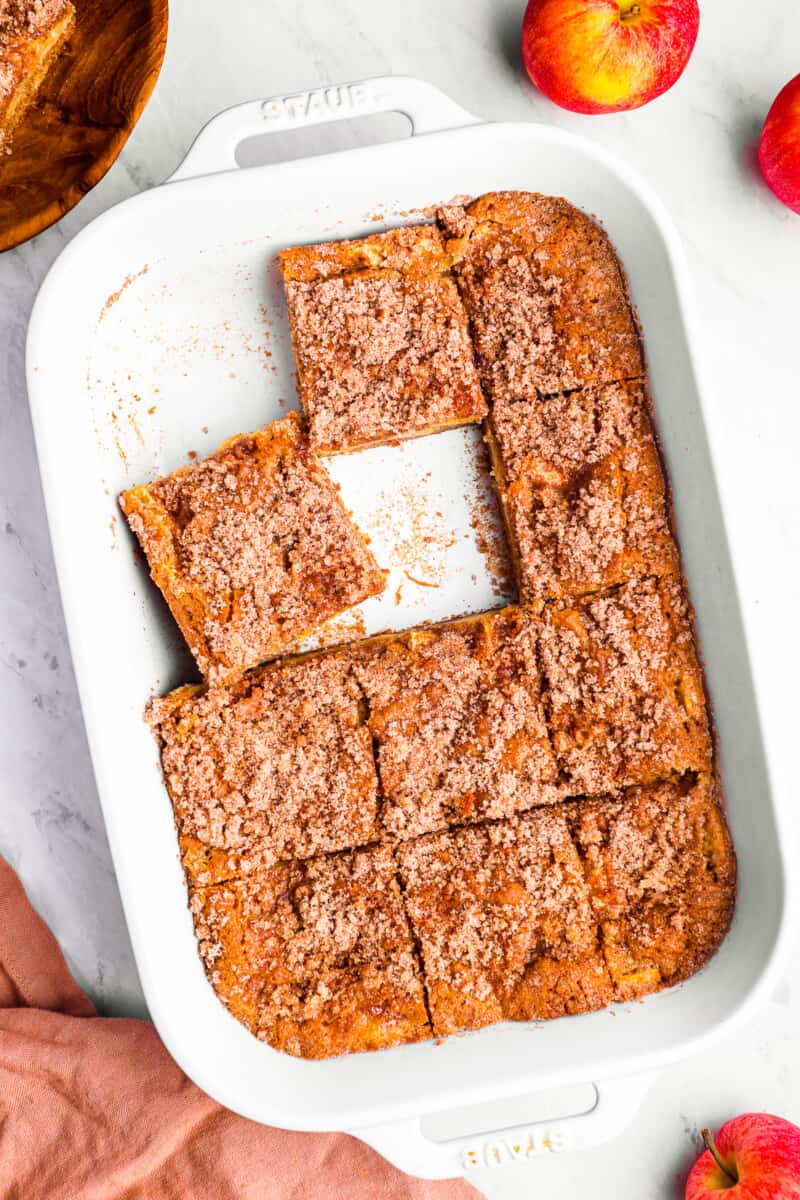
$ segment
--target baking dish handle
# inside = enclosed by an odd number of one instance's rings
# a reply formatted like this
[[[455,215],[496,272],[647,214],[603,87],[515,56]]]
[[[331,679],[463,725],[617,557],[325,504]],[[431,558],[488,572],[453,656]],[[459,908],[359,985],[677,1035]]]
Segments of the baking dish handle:
[[[468,1174],[476,1169],[496,1168],[550,1154],[587,1149],[611,1140],[621,1134],[635,1116],[656,1077],[650,1073],[595,1084],[596,1103],[589,1111],[548,1121],[512,1126],[473,1136],[458,1137],[445,1141],[434,1142],[424,1135],[420,1118],[351,1131],[353,1135],[368,1144],[389,1161],[408,1174],[422,1178],[439,1179]]]
[[[414,77],[386,76],[243,103],[223,111],[211,119],[200,132],[183,161],[167,182],[172,182],[237,169],[236,148],[244,139],[273,131],[283,131],[378,113],[397,112],[405,114],[411,122],[413,136],[480,123],[479,120],[430,83]]]

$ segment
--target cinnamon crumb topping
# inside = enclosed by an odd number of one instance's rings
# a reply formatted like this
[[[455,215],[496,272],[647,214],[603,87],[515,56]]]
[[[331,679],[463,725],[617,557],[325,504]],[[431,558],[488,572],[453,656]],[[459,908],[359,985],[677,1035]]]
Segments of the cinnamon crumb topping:
[[[383,589],[385,579],[345,509],[332,480],[308,449],[298,418],[293,414],[257,433],[232,439],[213,455],[154,483],[122,494],[120,504],[145,551],[155,580],[163,591],[204,674],[213,680],[221,680],[276,654],[329,617]]]
[[[493,406],[490,436],[496,440],[502,496],[510,531],[515,541],[522,598],[528,600],[580,595],[624,582],[638,575],[677,575],[678,558],[667,520],[664,483],[641,382],[631,382],[584,389],[572,393],[514,401],[500,400]]]
[[[594,911],[602,923],[605,954],[620,1000],[677,983],[697,971],[716,949],[727,928],[732,910],[735,881],[735,862],[725,822],[714,799],[710,778],[702,776],[632,791],[619,801],[601,799],[568,806],[569,821],[584,863]]]
[[[67,0],[0,0],[0,52],[11,47],[13,43],[40,37],[47,32],[69,11],[70,5]]]
[[[429,836],[397,848],[408,911],[420,942],[434,1031],[443,1034],[507,1018],[531,1019],[602,1006],[611,1000],[610,984],[597,947],[597,930],[581,868],[561,807],[540,810],[496,824]]]
[[[375,739],[383,798],[381,818],[388,831],[400,839],[488,817],[498,817],[558,799],[555,762],[547,737],[540,693],[534,620],[523,610],[510,609],[435,631],[423,631],[393,640],[355,661],[355,669],[369,704],[369,727]]]
[[[147,715],[162,744],[162,764],[185,854],[187,868],[195,884],[249,873],[280,858],[303,857],[377,841],[383,836],[377,817],[377,784],[370,733],[362,722],[361,694],[345,657],[336,653],[258,670],[230,689],[214,689],[186,697],[181,692],[153,702]]]
[[[442,209],[437,226],[406,227],[371,237],[286,250],[281,256],[302,398],[315,446],[330,453],[478,419],[486,412],[477,373],[493,406],[486,435],[524,605],[256,668],[230,686],[217,686],[383,586],[383,578],[293,418],[226,444],[210,459],[122,496],[121,503],[187,639],[215,687],[181,689],[149,706],[175,816],[200,949],[210,981],[230,1011],[261,1039],[289,1053],[314,1058],[426,1038],[448,1033],[504,1019],[546,1019],[632,998],[688,977],[713,953],[728,927],[735,889],[735,858],[714,790],[706,701],[648,407],[637,333],[620,266],[602,229],[564,200],[507,191]],[[408,562],[405,576],[424,588],[439,581]]]
[[[689,618],[679,580],[648,578],[574,604],[547,605],[539,638],[547,690],[548,723],[559,765],[566,774],[571,792],[591,795],[617,791],[632,784],[653,782],[676,771],[708,769],[711,751],[702,679],[693,644]]]
[[[463,209],[456,206],[441,210],[439,216],[469,318],[484,386],[492,400],[555,393],[596,383],[633,377],[642,373],[638,340],[618,260],[604,232],[590,219],[564,200],[525,193],[504,192],[487,194]]]
[[[384,847],[299,863],[283,864],[246,881],[193,891],[191,902],[201,954],[212,982],[233,1013],[266,1042],[289,1053],[316,1058],[391,1045],[430,1036],[421,984],[391,853]]]
[[[477,377],[465,316],[454,281],[446,274],[442,238],[435,228],[424,226],[375,235],[360,242],[336,243],[287,251],[281,256],[302,400],[309,423],[312,444],[322,452],[351,449],[397,437],[406,437],[480,419],[487,412]]]

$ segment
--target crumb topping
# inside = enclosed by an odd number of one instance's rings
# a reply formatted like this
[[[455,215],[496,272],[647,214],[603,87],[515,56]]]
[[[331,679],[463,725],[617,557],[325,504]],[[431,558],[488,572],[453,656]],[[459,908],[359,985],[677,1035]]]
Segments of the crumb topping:
[[[480,419],[487,412],[478,381],[463,311],[453,280],[438,274],[423,275],[383,269],[351,273],[314,282],[287,282],[286,291],[299,369],[301,393],[309,421],[312,444],[321,449],[343,449],[393,437],[408,436],[435,427]]]
[[[548,604],[539,636],[547,691],[550,729],[559,765],[566,773],[571,793],[594,795],[668,777],[675,771],[708,768],[711,751],[702,681],[694,649],[690,623],[680,583],[673,579],[643,579],[604,595],[589,598],[574,606]]]
[[[667,518],[663,478],[641,383],[620,383],[544,398],[496,402],[492,414],[492,435],[497,441],[508,522],[516,544],[522,598],[529,600],[579,595],[627,581],[638,574],[670,575],[678,572],[678,559]]]
[[[290,1053],[320,1057],[429,1035],[419,974],[391,854],[385,847],[299,863],[283,864],[248,881],[193,892],[191,903],[202,957],[213,983],[224,988],[223,994],[230,1007],[264,1040]]]
[[[369,703],[369,726],[375,740],[383,798],[381,816],[388,831],[396,837],[414,837],[422,833],[488,817],[498,817],[558,799],[555,761],[548,741],[539,686],[535,623],[523,610],[505,610],[499,615],[394,640],[357,660],[354,667]]]
[[[507,192],[444,208],[436,225],[410,226],[355,240],[292,248],[280,254],[303,404],[315,449],[336,452],[479,419],[487,413],[480,384],[493,404],[486,435],[520,586],[521,606],[241,671],[289,647],[333,615],[384,587],[384,579],[293,415],[255,435],[231,439],[211,458],[120,497],[123,509],[211,686],[184,688],[150,704],[147,717],[159,738],[202,959],[212,985],[235,1016],[270,1046],[309,1058],[373,1049],[504,1020],[545,1019],[636,997],[689,976],[715,951],[729,924],[735,889],[735,858],[715,792],[706,701],[650,417],[637,332],[618,259],[600,226],[561,199]],[[0,0],[0,47],[5,13],[16,3]]]
[[[491,419],[509,482],[527,476],[533,484],[556,486],[566,484],[585,468],[598,465],[616,451],[634,442],[647,427],[644,390],[640,380],[593,387],[547,397],[536,395],[518,400],[498,399],[493,406]]]
[[[536,1016],[536,986],[543,963],[575,963],[596,956],[597,931],[579,861],[560,806],[531,813],[492,825],[469,828],[446,834],[433,835],[399,846],[397,853],[408,911],[420,945],[435,1028],[446,1032],[459,1025],[464,995],[479,1006],[488,1006],[487,1014],[493,1021],[511,1014],[523,1020],[525,1014],[516,1011],[521,983],[531,974],[534,986],[526,1016]]]
[[[638,340],[618,260],[603,230],[567,201],[521,193],[495,193],[483,197],[461,211],[456,205],[442,210],[439,215],[470,322],[483,383],[493,400],[555,393],[597,383],[632,377],[642,373]]]
[[[386,581],[345,509],[329,476],[309,451],[296,416],[277,422],[260,433],[236,438],[211,457],[121,497],[122,508],[147,555],[154,576],[172,606],[204,674],[216,680],[276,654],[325,619],[383,589]]]
[[[11,47],[13,43],[39,37],[48,32],[64,15],[69,9],[68,0],[0,0],[0,50]]]
[[[237,874],[245,874],[283,857],[303,857],[379,840],[383,836],[377,817],[377,783],[370,735],[362,720],[360,692],[344,657],[332,654],[302,660],[277,668],[263,668],[232,688],[205,691],[176,704],[171,696],[153,702],[147,715],[162,744],[162,765],[181,837],[197,839],[202,845],[229,852]]]
[[[622,800],[600,799],[569,806],[570,824],[584,864],[595,914],[602,922],[608,964],[625,994],[669,985],[693,973],[711,955],[723,937],[730,918],[735,880],[735,861],[723,819],[714,799],[709,777],[686,777],[676,782],[630,791]]]

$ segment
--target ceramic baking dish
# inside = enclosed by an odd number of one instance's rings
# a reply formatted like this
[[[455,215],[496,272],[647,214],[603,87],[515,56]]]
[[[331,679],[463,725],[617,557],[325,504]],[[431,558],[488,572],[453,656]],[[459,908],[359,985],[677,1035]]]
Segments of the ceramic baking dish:
[[[29,325],[27,379],[56,562],[94,767],[133,946],[151,1016],[173,1056],[199,1085],[233,1110],[279,1127],[352,1131],[411,1173],[443,1177],[473,1166],[598,1142],[620,1130],[635,1111],[653,1070],[708,1045],[751,1010],[775,976],[786,926],[787,879],[737,591],[713,469],[714,432],[705,422],[696,351],[701,335],[691,307],[686,265],[672,225],[650,189],[625,166],[591,143],[552,128],[528,123],[482,124],[421,80],[386,78],[238,106],[206,126],[172,181],[104,213],[68,245],[43,284]],[[500,188],[519,188],[563,195],[601,219],[620,252],[644,329],[652,390],[674,490],[677,521],[719,731],[729,817],[739,858],[739,900],[731,932],[713,962],[686,984],[635,1005],[537,1026],[506,1023],[463,1037],[320,1062],[299,1061],[259,1043],[222,1008],[207,983],[197,957],[168,802],[158,771],[156,747],[140,716],[147,696],[194,677],[188,658],[117,514],[117,491],[177,466],[237,431],[255,428],[296,404],[275,254],[284,244],[355,235],[408,219],[435,202]],[[397,585],[362,614],[366,631],[499,604],[502,592],[487,570],[475,538],[477,431],[473,429],[332,461],[332,469],[383,563],[390,560]],[[237,169],[234,151],[243,138],[382,110],[404,112],[414,125],[406,140],[264,167]],[[436,1144],[421,1132],[422,1115],[591,1080],[599,1096],[590,1113]],[[396,544],[418,533],[427,559],[413,571]]]

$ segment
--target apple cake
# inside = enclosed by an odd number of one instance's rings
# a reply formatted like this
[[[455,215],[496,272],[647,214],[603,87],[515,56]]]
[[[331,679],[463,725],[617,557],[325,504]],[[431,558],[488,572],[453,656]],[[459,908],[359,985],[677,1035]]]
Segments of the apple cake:
[[[358,240],[290,248],[280,255],[302,407],[308,421],[311,444],[320,453],[348,451],[393,439],[413,437],[480,420],[486,412],[468,332],[466,316],[455,283],[450,274],[442,234],[433,224],[400,228]]]
[[[311,1058],[375,1049],[509,1020],[539,1020],[587,1012],[679,983],[711,958],[728,929],[735,897],[737,863],[721,805],[710,716],[636,327],[619,261],[600,226],[562,199],[506,191],[441,210],[438,225],[416,225],[356,240],[287,249],[281,259],[304,413],[224,444],[213,457],[120,497],[123,509],[208,683],[180,688],[149,705],[148,717],[159,743],[202,958],[212,985],[233,1015],[273,1048]],[[335,453],[482,419],[517,579],[519,603],[492,612],[359,640],[323,652],[286,656],[287,646],[338,611],[382,589],[383,578],[315,453]]]
[[[172,802],[184,867],[191,884],[205,884],[247,875],[281,859],[309,857],[381,840],[382,832],[378,817],[378,786],[370,731],[365,722],[360,690],[347,655],[328,653],[261,667],[229,688],[184,687],[149,705],[148,718],[160,744],[163,774]]]
[[[665,484],[641,379],[584,388],[548,397],[535,396],[512,400],[500,399],[493,404],[487,430],[494,479],[506,525],[520,597],[526,601],[578,596],[615,586],[642,575],[670,576],[679,574],[678,554],[669,526]]]
[[[63,49],[75,22],[75,10],[70,0],[0,0],[0,156],[10,152],[13,132],[33,100],[53,61]]]
[[[680,580],[647,578],[576,602],[553,602],[544,608],[539,640],[548,706],[548,727],[557,760],[571,795],[614,794],[629,786],[657,782],[691,770],[706,772],[710,769],[712,749],[702,676],[694,645],[689,614]]]
[[[381,820],[389,836],[405,840],[425,833],[488,818],[497,818],[558,799],[557,770],[546,729],[541,695],[534,618],[522,608],[508,608],[499,612],[389,638],[367,646],[355,659],[355,670],[364,693],[368,712],[367,722],[374,741],[381,791]]]
[[[595,222],[564,199],[511,191],[488,194],[465,206],[447,206],[438,215],[470,323],[480,373],[488,400],[531,398],[640,376],[643,370],[639,341],[621,265],[605,232]]]
[[[601,1008],[613,1000],[611,981],[602,955],[588,888],[562,806],[541,809],[505,821],[425,837],[399,846],[397,856],[409,915],[419,945],[433,1030],[437,1035],[477,1028],[504,1019],[522,1020],[543,1019]]]
[[[689,978],[706,962],[722,941],[731,919],[735,893],[735,860],[725,820],[714,798],[714,785],[706,773],[633,791],[621,799],[599,798],[568,806],[570,823],[583,864],[593,909],[600,924],[604,954],[618,1000],[632,999]]]
[[[431,1036],[420,971],[390,849],[377,847],[323,858],[282,863],[245,879],[190,890],[190,901],[201,957],[213,987],[231,1012],[261,1040],[294,1056],[320,1058],[417,1041]]]
[[[121,493],[120,504],[147,557],[152,577],[161,590],[201,670],[212,683],[230,678],[285,650],[330,617],[384,589],[385,578],[343,504],[334,483],[310,449],[299,418],[294,413],[255,433],[231,438],[214,454],[152,483]]]

